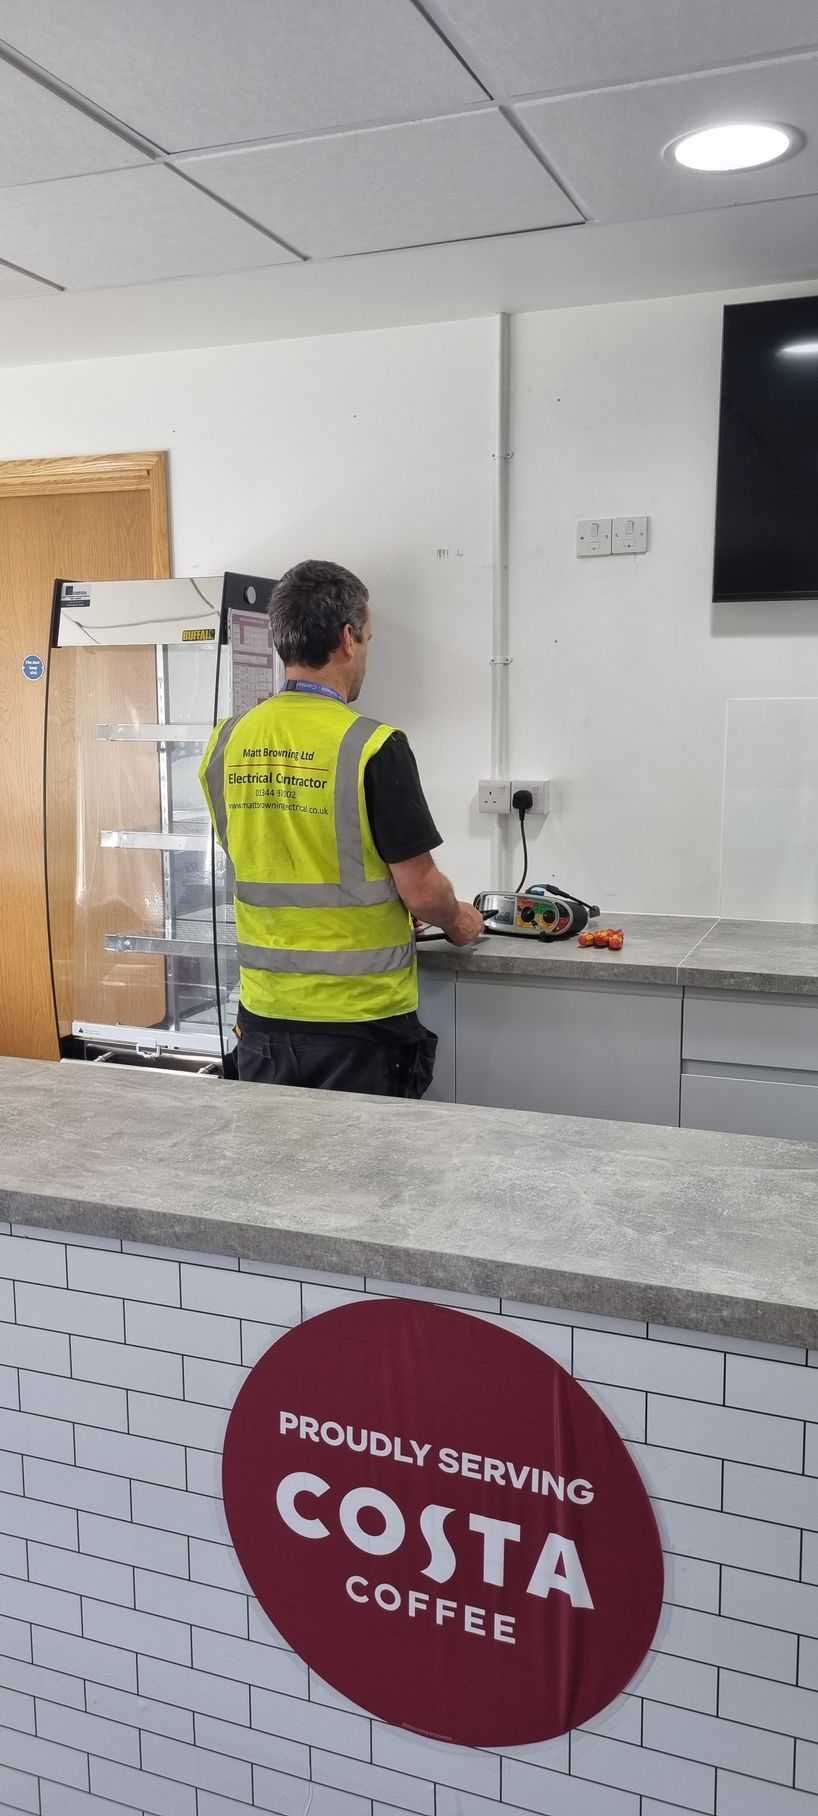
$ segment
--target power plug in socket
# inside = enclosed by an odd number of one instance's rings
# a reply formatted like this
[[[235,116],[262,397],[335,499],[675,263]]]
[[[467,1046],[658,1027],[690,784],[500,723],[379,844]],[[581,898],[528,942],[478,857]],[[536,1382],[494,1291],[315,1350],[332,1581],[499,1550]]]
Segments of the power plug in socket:
[[[532,796],[532,806],[527,812],[531,815],[546,816],[550,808],[550,785],[549,781],[513,780],[510,785],[511,797],[519,790],[528,790]]]
[[[495,779],[493,780],[480,780],[478,790],[478,802],[479,812],[483,814],[509,814],[511,810],[511,781]]]

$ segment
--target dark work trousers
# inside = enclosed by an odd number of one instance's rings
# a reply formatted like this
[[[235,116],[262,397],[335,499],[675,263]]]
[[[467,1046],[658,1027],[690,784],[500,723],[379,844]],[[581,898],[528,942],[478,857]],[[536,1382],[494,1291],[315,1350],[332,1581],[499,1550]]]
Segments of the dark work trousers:
[[[421,1040],[408,1044],[377,1040],[369,1031],[366,1036],[313,1030],[306,1023],[303,1029],[268,1034],[252,1028],[242,1030],[237,1046],[238,1072],[241,1081],[403,1098],[421,1098],[431,1085],[438,1037],[424,1029]]]

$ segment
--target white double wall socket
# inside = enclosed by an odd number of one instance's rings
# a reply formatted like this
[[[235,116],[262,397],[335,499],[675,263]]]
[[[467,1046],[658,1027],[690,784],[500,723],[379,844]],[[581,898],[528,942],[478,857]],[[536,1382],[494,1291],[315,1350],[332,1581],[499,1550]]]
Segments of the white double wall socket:
[[[512,807],[513,796],[519,790],[528,790],[532,796],[532,807],[527,811],[533,815],[547,815],[550,804],[550,783],[543,780],[510,780],[480,780],[478,790],[478,805],[480,813],[505,815],[518,811]]]
[[[648,519],[645,515],[582,520],[577,524],[577,554],[579,558],[643,553],[647,551],[648,531]]]

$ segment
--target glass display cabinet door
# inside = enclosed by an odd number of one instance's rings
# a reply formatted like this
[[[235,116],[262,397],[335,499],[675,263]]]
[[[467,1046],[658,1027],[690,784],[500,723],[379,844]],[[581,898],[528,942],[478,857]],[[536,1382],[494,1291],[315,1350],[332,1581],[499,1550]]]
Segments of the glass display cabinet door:
[[[170,1055],[217,1062],[231,1052],[239,986],[230,865],[214,839],[197,774],[214,722],[271,694],[279,678],[265,614],[238,589],[236,613],[224,611],[222,578],[211,580],[62,585],[50,671],[46,757],[46,857],[55,1000],[62,1050],[92,1056],[110,1049],[160,1061]]]

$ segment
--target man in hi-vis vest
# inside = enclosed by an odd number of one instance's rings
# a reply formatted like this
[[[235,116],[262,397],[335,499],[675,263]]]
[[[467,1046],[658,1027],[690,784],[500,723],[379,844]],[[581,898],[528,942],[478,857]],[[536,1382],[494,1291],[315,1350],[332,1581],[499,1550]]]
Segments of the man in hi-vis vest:
[[[442,842],[425,801],[414,756],[403,733],[358,715],[352,706],[363,685],[371,630],[367,588],[352,573],[334,563],[308,560],[293,568],[276,584],[269,607],[275,645],[287,672],[285,690],[242,716],[216,726],[199,774],[217,836],[233,865],[241,995],[237,1027],[239,1077],[244,1080],[399,1096],[421,1097],[431,1082],[436,1041],[420,1024],[413,920],[437,924],[456,946],[475,942],[484,924],[474,907],[459,901],[430,854]]]

